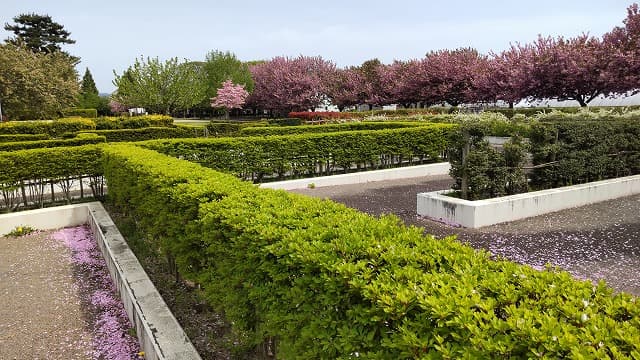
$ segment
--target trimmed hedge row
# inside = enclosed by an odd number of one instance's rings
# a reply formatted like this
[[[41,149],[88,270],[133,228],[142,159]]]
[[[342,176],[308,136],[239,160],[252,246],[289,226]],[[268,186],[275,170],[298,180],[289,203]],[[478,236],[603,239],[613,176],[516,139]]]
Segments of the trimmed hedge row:
[[[175,127],[148,127],[136,129],[97,130],[86,133],[87,134],[96,134],[102,137],[105,137],[107,142],[127,142],[142,141],[156,139],[183,138],[190,138],[197,137],[201,135],[200,129],[181,126]]]
[[[598,107],[590,107],[586,108],[578,107],[555,107],[521,108],[490,108],[483,111],[490,112],[500,113],[510,118],[518,114],[528,117],[536,116],[542,114],[547,114],[553,112],[567,114],[574,114],[587,111],[588,112],[610,111],[616,113],[623,113],[632,110],[639,110],[640,106],[627,106],[623,107],[619,106],[602,106]]]
[[[243,128],[252,127],[261,127],[270,125],[265,121],[253,121],[249,122],[235,121],[211,121],[206,127],[211,136],[218,137],[233,136],[237,136]]]
[[[250,184],[198,165],[131,146],[113,145],[105,147],[105,173],[109,186],[109,197],[137,220],[151,246],[160,248],[174,259],[182,276],[202,285],[208,301],[226,315],[252,345],[273,338],[277,358],[368,358],[391,359],[429,358],[631,358],[640,356],[640,308],[634,298],[626,294],[615,294],[607,287],[573,279],[569,274],[549,268],[541,271],[506,261],[492,261],[489,253],[475,251],[449,238],[438,240],[422,234],[422,229],[403,226],[396,217],[386,216],[377,219],[335,203],[284,192],[256,188]]]
[[[289,118],[298,118],[307,121],[332,120],[361,119],[372,116],[401,117],[416,115],[422,115],[447,114],[457,112],[459,108],[453,107],[431,107],[429,108],[416,108],[408,109],[386,110],[356,111],[334,112],[336,111],[318,112],[290,112],[288,115]]]
[[[447,146],[448,133],[457,127],[450,124],[432,124],[428,126],[400,129],[372,131],[360,131],[261,137],[166,140],[159,140],[140,143],[144,147],[156,150],[169,155],[193,161],[208,167],[233,174],[243,179],[249,179],[260,182],[269,177],[279,178],[312,176],[340,171],[345,173],[354,167],[358,170],[393,166],[412,163],[417,156],[421,162],[426,161],[432,162],[440,160]]]
[[[636,119],[624,121],[561,121],[554,123],[542,123],[533,126],[531,133],[531,151],[533,155],[533,164],[543,166],[534,169],[531,179],[531,185],[537,189],[542,189],[583,183],[611,178],[640,174],[640,123]]]
[[[133,129],[136,129],[150,127],[169,127],[173,126],[173,119],[171,116],[161,115],[140,115],[142,116],[124,117],[101,117],[95,120],[97,130]]]
[[[0,143],[27,141],[46,140],[50,138],[47,134],[9,134],[7,135],[0,135]]]
[[[104,143],[106,140],[105,136],[100,136],[90,133],[80,133],[75,138],[67,139],[38,140],[36,141],[22,141],[16,142],[0,143],[0,151],[11,151],[31,149],[44,148],[71,146],[80,146],[84,145]]]
[[[392,122],[355,122],[339,124],[317,125],[286,126],[274,127],[247,127],[240,130],[239,136],[262,136],[287,135],[309,133],[320,133],[346,131],[367,130],[393,129],[402,128],[433,125],[425,122],[405,122],[396,121]]]
[[[102,175],[102,169],[101,163],[102,157],[101,145],[83,145],[85,146],[63,147],[47,148],[0,152],[0,185],[4,186],[25,180],[65,178],[86,175]]]
[[[92,119],[72,118],[68,119],[61,119],[49,121],[15,121],[0,123],[0,134],[46,134],[52,137],[60,137],[65,134],[78,132],[88,130],[95,130],[96,126]]]

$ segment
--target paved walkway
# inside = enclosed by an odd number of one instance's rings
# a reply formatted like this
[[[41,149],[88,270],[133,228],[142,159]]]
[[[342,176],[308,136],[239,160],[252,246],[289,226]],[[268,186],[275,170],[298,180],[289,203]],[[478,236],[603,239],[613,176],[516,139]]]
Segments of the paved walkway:
[[[92,345],[92,336],[85,319],[79,294],[74,284],[73,266],[70,261],[69,249],[59,242],[50,239],[50,232],[20,237],[0,237],[0,359],[83,359],[91,357]]]
[[[460,240],[474,247],[488,250],[497,256],[501,256],[539,268],[548,263],[561,267],[578,277],[594,280],[604,279],[613,288],[640,296],[640,195],[623,198],[508,223],[495,225],[477,229],[454,228],[416,215],[416,193],[447,189],[453,181],[447,176],[376,182],[372,183],[297,190],[295,192],[323,198],[329,198],[373,215],[388,213],[397,214],[406,224],[424,227],[427,233],[440,237],[456,234]]]

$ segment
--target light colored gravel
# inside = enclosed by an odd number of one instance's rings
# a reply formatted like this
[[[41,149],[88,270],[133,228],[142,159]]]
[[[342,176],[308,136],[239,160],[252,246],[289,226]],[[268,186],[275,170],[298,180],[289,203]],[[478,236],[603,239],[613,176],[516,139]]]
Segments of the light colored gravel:
[[[69,250],[62,244],[52,241],[49,237],[50,233],[40,233],[22,237],[4,237],[0,239],[0,359],[84,359],[90,357],[92,339],[83,310],[77,287],[74,284],[74,268],[69,260],[70,256]]]

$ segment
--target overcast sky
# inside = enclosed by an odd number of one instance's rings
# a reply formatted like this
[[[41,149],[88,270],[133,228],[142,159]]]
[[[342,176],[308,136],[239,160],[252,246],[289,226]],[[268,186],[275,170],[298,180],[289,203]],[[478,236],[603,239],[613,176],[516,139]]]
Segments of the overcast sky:
[[[86,67],[90,68],[100,92],[113,92],[113,70],[120,74],[140,56],[164,59],[175,57],[192,60],[203,60],[207,52],[213,50],[232,51],[242,60],[268,59],[277,56],[320,55],[341,67],[360,64],[364,61],[376,57],[386,63],[399,59],[419,58],[429,51],[447,48],[474,47],[482,52],[501,51],[516,42],[526,43],[535,40],[538,34],[570,37],[586,32],[598,37],[615,26],[621,26],[631,0],[548,0],[526,1],[503,0],[467,1],[369,0],[365,1],[333,0],[316,1],[252,0],[183,0],[179,1],[149,0],[109,1],[65,0],[1,0],[0,23],[13,23],[12,18],[21,13],[47,14],[67,29],[76,43],[64,49],[82,59],[78,69],[82,76]],[[0,29],[3,40],[12,34]]]

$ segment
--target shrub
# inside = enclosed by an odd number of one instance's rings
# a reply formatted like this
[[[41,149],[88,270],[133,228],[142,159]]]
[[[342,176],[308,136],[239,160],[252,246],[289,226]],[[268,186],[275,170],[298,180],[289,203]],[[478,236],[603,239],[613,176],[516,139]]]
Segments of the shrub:
[[[340,124],[316,125],[287,126],[275,127],[247,127],[240,130],[238,135],[243,136],[260,136],[283,135],[332,132],[344,131],[367,130],[395,129],[400,128],[414,127],[432,125],[424,122],[397,122],[355,122]]]
[[[302,125],[303,123],[302,119],[298,118],[285,118],[281,119],[269,119],[267,120],[269,125],[286,126],[295,126]]]
[[[542,123],[533,127],[531,137],[533,164],[538,165],[531,176],[532,186],[541,189],[562,186],[571,185],[610,178],[640,174],[640,123],[635,120],[587,121],[561,121],[553,123]]]
[[[349,171],[353,168],[359,170],[412,164],[425,161],[432,162],[440,160],[447,146],[447,134],[454,129],[457,125],[443,124],[429,124],[427,126],[399,129],[372,131],[360,131],[261,137],[171,140],[161,140],[146,142],[141,145],[173,156],[195,161],[205,166],[233,174],[244,179],[249,179],[259,182],[269,178],[304,177]]]
[[[96,122],[96,129],[99,130],[124,129],[136,129],[148,127],[173,127],[173,117],[162,115],[141,115],[143,116],[127,117],[101,117],[95,120]]]
[[[97,130],[90,132],[106,138],[106,142],[129,142],[150,140],[157,139],[184,138],[189,138],[198,137],[202,131],[189,127],[179,126],[177,127],[148,127],[137,129],[125,129],[103,130]]]
[[[80,133],[75,138],[67,139],[37,140],[33,141],[18,141],[14,142],[0,143],[0,151],[12,151],[29,149],[58,147],[69,146],[80,146],[90,144],[95,144],[104,143],[107,139],[103,136],[99,136],[95,134],[87,133],[84,134]]]
[[[211,136],[217,137],[234,136],[238,136],[241,129],[248,127],[261,127],[268,126],[268,122],[264,121],[251,122],[233,121],[212,121],[206,125],[207,130]]]
[[[10,122],[0,123],[0,134],[46,134],[52,137],[59,137],[66,133],[74,133],[85,130],[95,130],[95,124],[91,119],[71,118],[65,118],[61,119],[48,121],[28,121]]]
[[[603,284],[575,280],[567,273],[548,268],[544,272],[503,260],[494,261],[488,252],[478,252],[449,238],[439,240],[423,235],[422,229],[403,226],[397,218],[388,215],[377,219],[332,202],[284,192],[257,188],[221,173],[146,150],[122,145],[105,147],[105,174],[109,184],[110,198],[138,221],[138,225],[148,234],[149,245],[160,248],[174,260],[182,276],[201,285],[210,304],[225,313],[235,328],[253,345],[273,338],[278,358],[371,358],[394,359],[425,358],[531,358],[542,355],[551,358],[633,358],[640,352],[640,308],[632,297],[623,293],[615,294]]]
[[[97,110],[95,109],[80,109],[75,108],[71,109],[67,109],[62,112],[64,117],[71,117],[92,118],[97,118]]]
[[[13,142],[25,141],[46,140],[50,138],[49,135],[45,134],[10,134],[8,135],[0,135],[0,143]]]

